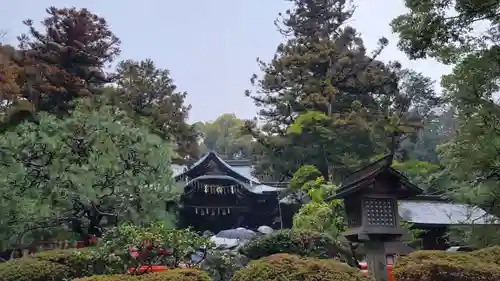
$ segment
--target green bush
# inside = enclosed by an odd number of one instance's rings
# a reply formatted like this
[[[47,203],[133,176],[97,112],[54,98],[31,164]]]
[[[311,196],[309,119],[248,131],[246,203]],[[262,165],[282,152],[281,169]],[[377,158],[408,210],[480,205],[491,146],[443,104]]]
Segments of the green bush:
[[[252,241],[240,248],[240,252],[244,255],[253,260],[279,253],[286,253],[309,257],[322,258],[339,258],[343,260],[348,259],[350,255],[338,245],[336,241],[329,235],[317,232],[302,230],[291,230],[287,229],[274,232],[260,237]]]
[[[201,265],[201,269],[208,273],[211,277],[213,281],[229,281],[236,271],[244,267],[248,262],[248,258],[240,254],[236,251],[211,251],[200,265]]]
[[[3,281],[63,281],[71,277],[69,267],[61,264],[53,263],[49,261],[40,260],[29,257],[25,258],[17,259],[2,263],[0,263],[0,280]]]
[[[62,249],[46,251],[36,254],[34,258],[39,260],[51,262],[64,265],[70,268],[70,274],[72,278],[75,278],[99,274],[122,273],[123,269],[123,265],[115,263],[111,260],[107,260],[100,258],[92,248],[86,248],[82,249],[68,249],[60,250]]]
[[[236,272],[230,281],[264,281],[275,280],[298,281],[369,281],[374,279],[369,277],[365,277],[360,270],[351,267],[343,263],[332,260],[311,258],[307,258],[286,254],[277,254],[271,256],[250,262],[248,266]]]
[[[490,247],[474,251],[470,253],[472,255],[479,258],[484,262],[490,262],[500,266],[500,246],[492,246],[494,247]]]
[[[471,254],[458,252],[456,253],[440,251],[416,251],[407,256],[399,258],[393,269],[393,276],[396,281],[413,281],[417,280],[434,281],[448,280],[459,281],[496,281],[500,280],[500,267],[490,262],[485,262]]]
[[[74,280],[75,281],[213,281],[205,272],[199,270],[191,269],[174,269],[172,270],[167,270],[162,272],[139,275],[103,275],[87,277]]]

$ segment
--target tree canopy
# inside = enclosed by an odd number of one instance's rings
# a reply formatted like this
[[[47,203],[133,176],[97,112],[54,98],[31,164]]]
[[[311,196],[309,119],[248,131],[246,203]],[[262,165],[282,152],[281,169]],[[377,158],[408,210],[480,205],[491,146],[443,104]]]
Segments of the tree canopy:
[[[2,195],[2,211],[0,211],[2,234],[2,241],[15,244],[24,244],[20,236],[25,235],[29,238],[32,231],[64,226],[85,239],[90,236],[101,236],[102,227],[117,221],[129,221],[138,224],[158,219],[164,220],[172,218],[167,214],[166,202],[175,197],[170,167],[171,147],[158,136],[150,133],[147,128],[140,126],[118,109],[106,106],[95,108],[82,103],[64,119],[46,113],[40,114],[37,123],[26,121],[4,134],[0,142],[1,160],[1,177],[0,188]]]
[[[278,46],[274,58],[269,63],[258,61],[263,74],[251,77],[256,90],[247,94],[259,109],[258,118],[262,126],[247,121],[246,128],[261,144],[263,157],[258,160],[260,172],[267,172],[271,178],[291,177],[294,171],[304,164],[311,164],[317,166],[325,179],[337,181],[358,165],[378,153],[396,154],[402,141],[422,126],[422,118],[439,102],[432,87],[433,82],[421,74],[404,68],[397,62],[384,63],[375,59],[387,44],[387,39],[381,38],[378,43],[379,47],[370,54],[357,31],[348,24],[355,10],[345,1],[303,1],[295,0],[291,9],[277,19],[277,26],[287,40]]]
[[[255,145],[252,136],[242,134],[242,128],[244,125],[245,121],[237,118],[235,114],[223,114],[214,121],[212,122],[197,122],[195,125],[201,134],[202,142],[202,152],[214,151],[226,158],[251,158]]]

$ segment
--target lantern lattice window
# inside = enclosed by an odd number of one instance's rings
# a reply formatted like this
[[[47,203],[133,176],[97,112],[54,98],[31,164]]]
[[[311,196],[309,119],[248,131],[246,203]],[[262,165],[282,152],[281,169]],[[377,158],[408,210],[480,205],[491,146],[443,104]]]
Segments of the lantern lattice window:
[[[368,198],[364,200],[364,207],[366,214],[366,221],[368,225],[375,226],[392,227],[396,226],[395,211],[395,200],[388,198]]]

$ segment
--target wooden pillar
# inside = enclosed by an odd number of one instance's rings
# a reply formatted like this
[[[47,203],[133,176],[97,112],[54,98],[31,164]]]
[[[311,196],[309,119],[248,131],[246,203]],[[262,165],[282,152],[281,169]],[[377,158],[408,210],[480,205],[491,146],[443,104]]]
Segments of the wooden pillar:
[[[384,242],[378,241],[373,241],[369,240],[364,242],[364,246],[366,247],[366,259],[368,267],[368,273],[374,277],[376,281],[388,281],[389,279],[387,268],[387,261]]]

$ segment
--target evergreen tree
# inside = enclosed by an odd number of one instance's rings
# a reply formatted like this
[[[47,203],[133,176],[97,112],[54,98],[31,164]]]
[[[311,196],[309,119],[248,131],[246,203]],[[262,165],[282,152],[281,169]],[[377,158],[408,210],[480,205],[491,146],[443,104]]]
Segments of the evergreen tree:
[[[263,123],[259,133],[255,122],[247,122],[245,130],[251,132],[261,145],[261,155],[258,168],[259,172],[268,172],[270,177],[280,180],[279,176],[290,177],[297,168],[305,164],[311,164],[319,168],[325,179],[337,181],[354,167],[379,152],[395,153],[403,136],[407,135],[420,125],[421,118],[411,118],[409,111],[414,105],[411,96],[401,88],[401,81],[408,75],[398,62],[386,64],[374,59],[388,43],[386,38],[379,39],[379,46],[372,54],[368,53],[359,34],[347,24],[355,9],[345,0],[292,0],[293,7],[275,22],[287,39],[285,43],[279,45],[272,61],[268,63],[259,61],[263,76],[253,75],[252,80],[257,89],[254,93],[247,92],[259,109],[258,120]],[[412,125],[403,129],[402,125]]]

